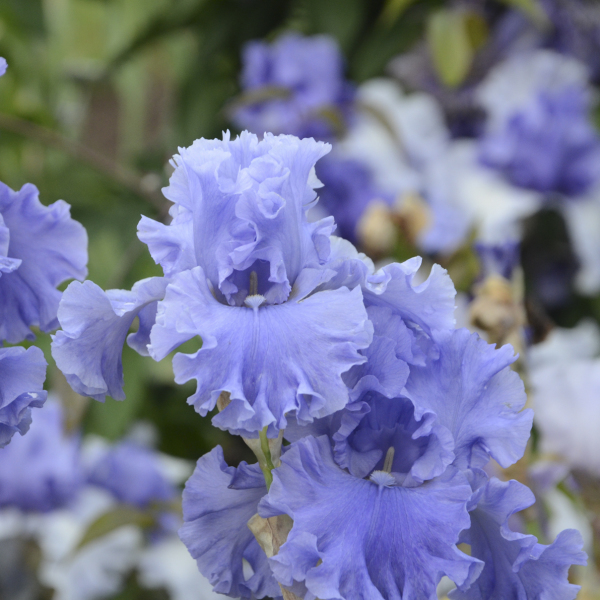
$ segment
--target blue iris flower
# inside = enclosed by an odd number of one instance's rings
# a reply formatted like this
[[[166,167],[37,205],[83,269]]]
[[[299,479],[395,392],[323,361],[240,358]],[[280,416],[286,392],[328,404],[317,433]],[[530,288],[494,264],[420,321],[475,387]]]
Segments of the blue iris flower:
[[[287,33],[271,44],[260,41],[252,41],[245,46],[242,57],[243,67],[241,78],[241,85],[245,95],[240,106],[233,111],[233,120],[240,127],[261,135],[265,132],[292,134],[301,137],[330,138],[350,115],[354,89],[344,78],[344,60],[334,39],[323,35],[304,37],[296,33]]]

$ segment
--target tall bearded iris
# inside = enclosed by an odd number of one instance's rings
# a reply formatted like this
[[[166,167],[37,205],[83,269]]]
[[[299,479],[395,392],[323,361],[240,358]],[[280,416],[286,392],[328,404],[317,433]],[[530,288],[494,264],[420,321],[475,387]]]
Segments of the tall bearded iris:
[[[221,393],[226,393],[229,403],[212,422],[230,432],[251,436],[268,426],[272,434],[287,424],[285,413],[294,413],[301,424],[343,408],[348,401],[348,390],[341,375],[366,360],[359,352],[371,343],[372,333],[359,284],[350,289],[338,274],[345,260],[332,254],[330,236],[335,226],[331,218],[309,224],[305,216],[316,200],[314,163],[329,151],[329,145],[311,139],[266,135],[263,141],[246,132],[234,140],[199,140],[174,158],[175,171],[164,193],[173,203],[169,226],[143,217],[138,232],[165,275],[140,282],[129,292],[113,290],[105,293],[90,282],[74,283],[67,290],[58,316],[63,327],[53,341],[53,355],[75,390],[102,400],[106,393],[123,399],[120,348],[136,315],[140,321],[139,331],[128,339],[129,344],[159,361],[184,342],[199,335],[203,346],[194,354],[177,354],[174,359],[175,381],[198,380],[197,391],[188,401],[203,415],[213,409]]]

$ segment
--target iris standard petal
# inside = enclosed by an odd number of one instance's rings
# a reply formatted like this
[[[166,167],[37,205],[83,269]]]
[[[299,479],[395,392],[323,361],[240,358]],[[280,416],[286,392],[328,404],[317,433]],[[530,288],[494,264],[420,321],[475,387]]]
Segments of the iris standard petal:
[[[161,264],[168,274],[197,265],[201,266],[214,287],[230,304],[241,305],[249,290],[249,274],[252,269],[259,274],[258,292],[266,297],[269,303],[279,303],[285,301],[296,278],[303,268],[324,262],[329,251],[329,236],[334,226],[331,219],[309,224],[305,215],[316,199],[314,188],[320,184],[314,176],[314,163],[330,150],[329,145],[309,139],[302,140],[289,136],[273,136],[267,133],[261,142],[254,134],[244,132],[233,141],[227,133],[222,140],[197,140],[190,148],[181,149],[174,159],[175,171],[164,193],[178,207],[169,226],[157,224],[148,219],[142,219],[140,236],[149,246],[154,259]]]
[[[406,322],[416,324],[428,333],[437,330],[453,329],[455,324],[454,313],[454,301],[456,293],[454,286],[446,270],[438,265],[434,265],[428,278],[420,284],[415,283],[415,276],[421,265],[422,259],[417,256],[403,263],[393,263],[386,266],[375,276],[380,279],[383,274],[387,279],[387,283],[381,286],[374,287],[368,278],[364,293],[366,307],[376,306],[389,308]]]
[[[193,268],[197,264],[194,252],[193,236],[192,213],[187,209],[175,204],[174,209],[175,215],[168,226],[143,215],[138,225],[138,238],[147,245],[150,253],[155,262],[162,266],[165,276],[169,277],[181,271]]]

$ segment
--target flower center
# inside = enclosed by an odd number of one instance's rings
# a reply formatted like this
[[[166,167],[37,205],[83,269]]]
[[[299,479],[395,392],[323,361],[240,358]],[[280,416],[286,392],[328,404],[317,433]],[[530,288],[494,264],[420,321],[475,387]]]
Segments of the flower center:
[[[255,310],[257,310],[267,299],[262,295],[258,294],[258,277],[256,271],[251,271],[249,277],[249,292],[247,296],[244,301],[245,305]]]
[[[385,458],[383,469],[381,470],[376,470],[372,472],[369,478],[370,480],[378,485],[388,487],[396,485],[396,479],[391,474],[395,450],[393,446],[388,448]]]

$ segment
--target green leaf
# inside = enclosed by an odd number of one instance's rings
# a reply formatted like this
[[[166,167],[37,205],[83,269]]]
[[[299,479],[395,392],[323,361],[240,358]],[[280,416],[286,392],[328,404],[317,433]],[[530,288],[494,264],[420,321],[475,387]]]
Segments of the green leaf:
[[[468,74],[473,60],[474,52],[468,25],[467,26],[468,13],[447,9],[441,9],[430,16],[427,26],[427,40],[434,66],[442,82],[449,87],[457,87],[462,83]]]
[[[489,30],[488,25],[485,19],[481,14],[473,12],[468,12],[465,16],[465,24],[468,37],[472,48],[475,52],[485,45],[489,38]]]
[[[386,0],[380,16],[380,22],[385,26],[391,26],[415,0]]]
[[[94,541],[124,526],[133,525],[144,528],[150,527],[156,522],[155,513],[149,511],[145,511],[125,505],[120,505],[115,508],[101,515],[89,525],[82,537],[76,549],[77,550]]]

